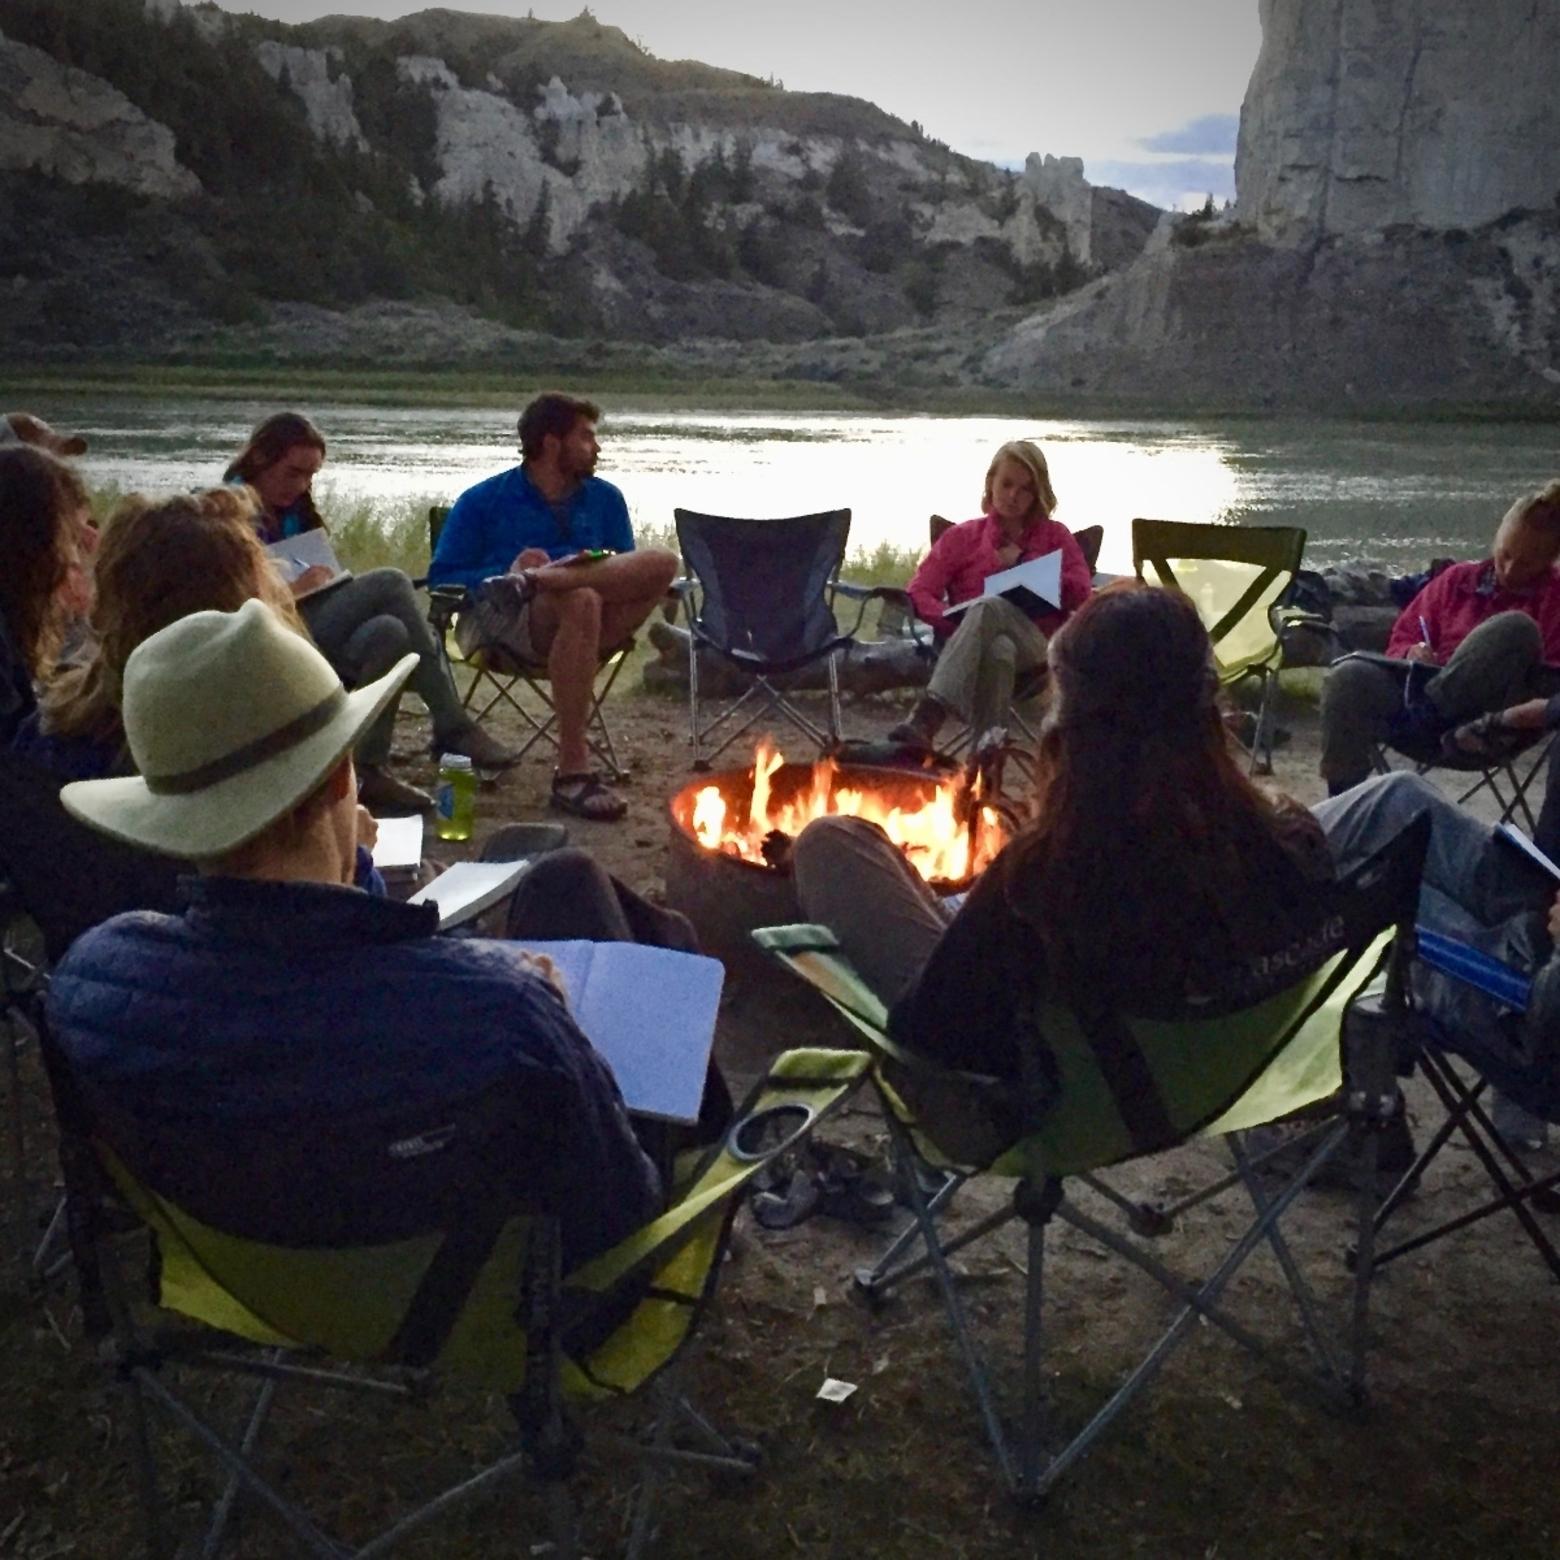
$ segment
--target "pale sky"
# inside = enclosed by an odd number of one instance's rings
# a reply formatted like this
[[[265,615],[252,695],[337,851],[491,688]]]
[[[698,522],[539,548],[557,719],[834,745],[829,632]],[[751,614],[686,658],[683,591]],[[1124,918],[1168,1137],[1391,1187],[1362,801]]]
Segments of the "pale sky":
[[[594,0],[593,13],[664,59],[689,58],[782,81],[788,89],[840,92],[868,99],[969,155],[1017,167],[1030,151],[1082,156],[1091,182],[1125,187],[1160,205],[1232,195],[1234,136],[1241,99],[1259,47],[1258,0],[931,0],[789,0],[783,4],[717,0]],[[219,0],[223,7],[297,22],[336,12],[394,18],[423,8],[400,0]],[[468,0],[450,8],[560,20],[579,13],[581,0]]]

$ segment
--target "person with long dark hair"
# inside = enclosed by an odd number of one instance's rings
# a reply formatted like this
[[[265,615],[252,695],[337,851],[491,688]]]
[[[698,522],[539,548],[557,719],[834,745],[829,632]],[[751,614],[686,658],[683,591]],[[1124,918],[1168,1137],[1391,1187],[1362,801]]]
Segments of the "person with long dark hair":
[[[49,670],[61,646],[67,624],[89,606],[91,587],[87,562],[93,538],[87,494],[79,478],[67,465],[39,449],[19,444],[0,448],[0,632],[0,744],[8,743],[36,707],[35,682]]]
[[[515,754],[478,726],[462,706],[430,626],[407,574],[395,568],[372,569],[320,590],[325,570],[311,567],[293,582],[300,614],[316,644],[344,680],[353,685],[374,681],[409,651],[419,659],[407,686],[422,698],[430,713],[434,751],[465,754],[482,768],[502,768],[513,762]],[[225,473],[225,481],[248,484],[260,498],[256,530],[267,545],[325,527],[312,495],[312,483],[327,457],[325,437],[311,420],[295,411],[264,418]],[[393,706],[365,736],[357,761],[360,791],[369,807],[420,808],[432,805],[429,796],[387,771],[394,720]]]
[[[1005,848],[953,917],[875,826],[844,817],[816,821],[796,841],[795,874],[804,914],[833,928],[861,974],[891,1009],[890,1032],[906,1046],[947,1065],[1016,1078],[1025,1013],[1038,999],[1110,1004],[1139,1015],[1185,1010],[1188,1003],[1239,1006],[1258,999],[1285,951],[1303,943],[1325,913],[1325,896],[1314,890],[1334,875],[1323,830],[1303,807],[1255,788],[1232,756],[1220,714],[1209,639],[1192,602],[1179,593],[1128,583],[1094,595],[1058,632],[1048,648],[1055,703],[1041,738],[1033,820]]]

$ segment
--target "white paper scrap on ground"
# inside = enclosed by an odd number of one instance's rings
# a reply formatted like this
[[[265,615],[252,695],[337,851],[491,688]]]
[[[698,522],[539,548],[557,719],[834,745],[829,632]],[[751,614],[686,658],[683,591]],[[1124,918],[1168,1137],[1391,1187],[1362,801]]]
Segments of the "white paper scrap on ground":
[[[857,1389],[857,1384],[834,1378],[826,1378],[816,1395],[819,1400],[837,1403],[845,1402]]]
[[[1029,615],[1047,608],[1059,609],[1061,605],[1061,551],[1054,550],[1039,557],[987,576],[984,582],[982,595],[946,609],[945,616],[951,616],[962,612],[979,600],[994,596],[1004,596]]]
[[[548,956],[559,970],[576,1023],[612,1068],[628,1107],[637,1114],[686,1123],[696,1122],[713,1044],[725,967],[713,958],[625,942],[526,942],[516,947]]]
[[[424,821],[419,814],[402,817],[376,818],[377,836],[371,852],[374,864],[381,872],[413,870],[420,864],[422,853]]]
[[[511,891],[530,865],[529,857],[503,862],[468,861],[455,863],[431,883],[409,898],[408,903],[417,904],[433,902],[439,910],[439,927],[441,931],[465,923],[495,904]]]

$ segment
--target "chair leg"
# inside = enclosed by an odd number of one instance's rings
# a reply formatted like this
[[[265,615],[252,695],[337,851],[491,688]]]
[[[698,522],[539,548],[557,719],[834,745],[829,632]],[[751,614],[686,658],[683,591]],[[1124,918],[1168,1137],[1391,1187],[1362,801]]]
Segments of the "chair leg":
[[[1022,1497],[1038,1494],[1041,1470],[1044,1396],[1043,1365],[1043,1271],[1045,1244],[1045,1223],[1036,1221],[1027,1224],[1028,1272],[1026,1278],[1023,1429],[1017,1493]]]
[[[1263,689],[1251,749],[1248,773],[1268,775],[1272,773],[1273,727],[1274,717],[1273,711],[1274,693],[1278,679],[1276,670],[1267,667],[1262,674]]]
[[[625,1560],[639,1560],[649,1536],[654,1504],[662,1471],[658,1454],[663,1454],[670,1448],[672,1427],[679,1412],[674,1370],[663,1375],[653,1388],[656,1400],[655,1420],[649,1445],[652,1455],[641,1462],[639,1485],[633,1505],[633,1513]]]
[[[14,1012],[8,1007],[3,1016],[8,1083],[11,1107],[11,1143],[13,1204],[16,1214],[18,1229],[24,1228],[29,1209],[29,1199],[26,1193],[26,1172],[25,1115],[22,1094],[18,1021]]]
[[[1011,1456],[995,1407],[985,1366],[973,1339],[960,1297],[924,1196],[914,1176],[910,1175],[906,1183],[916,1221],[922,1233],[930,1263],[934,1271],[957,1346],[971,1381],[980,1414],[998,1462],[1003,1481],[1010,1489],[1014,1487],[1014,1472]],[[897,1154],[903,1158],[912,1148],[903,1126],[890,1114],[889,1123]]]
[[[698,646],[694,636],[690,631],[688,652],[689,660],[689,675],[690,741],[692,752],[692,768],[697,771],[707,769],[708,761],[703,758],[700,749],[698,662]]]
[[[163,1519],[145,1400],[133,1373],[125,1373],[123,1390],[129,1414],[132,1452],[138,1494],[142,1512],[144,1541],[148,1560],[163,1560],[170,1552],[166,1549]]]
[[[827,658],[827,665],[829,700],[829,751],[838,748],[842,740],[842,716],[838,672],[839,651],[833,651]]]
[[[201,1551],[202,1560],[213,1560],[220,1550],[241,1485],[240,1478],[232,1473],[213,1510],[211,1521]],[[238,1449],[238,1455],[243,1458],[250,1457],[270,1409],[277,1387],[276,1379],[266,1379],[262,1383]],[[273,1362],[281,1357],[280,1349],[271,1351],[269,1357]]]

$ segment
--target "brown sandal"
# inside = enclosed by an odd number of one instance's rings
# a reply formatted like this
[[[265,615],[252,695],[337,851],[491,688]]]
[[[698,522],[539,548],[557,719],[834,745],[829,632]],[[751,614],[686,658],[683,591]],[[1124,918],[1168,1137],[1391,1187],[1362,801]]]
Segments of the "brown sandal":
[[[594,773],[554,776],[549,803],[552,809],[589,821],[617,821],[625,815],[628,805]]]

